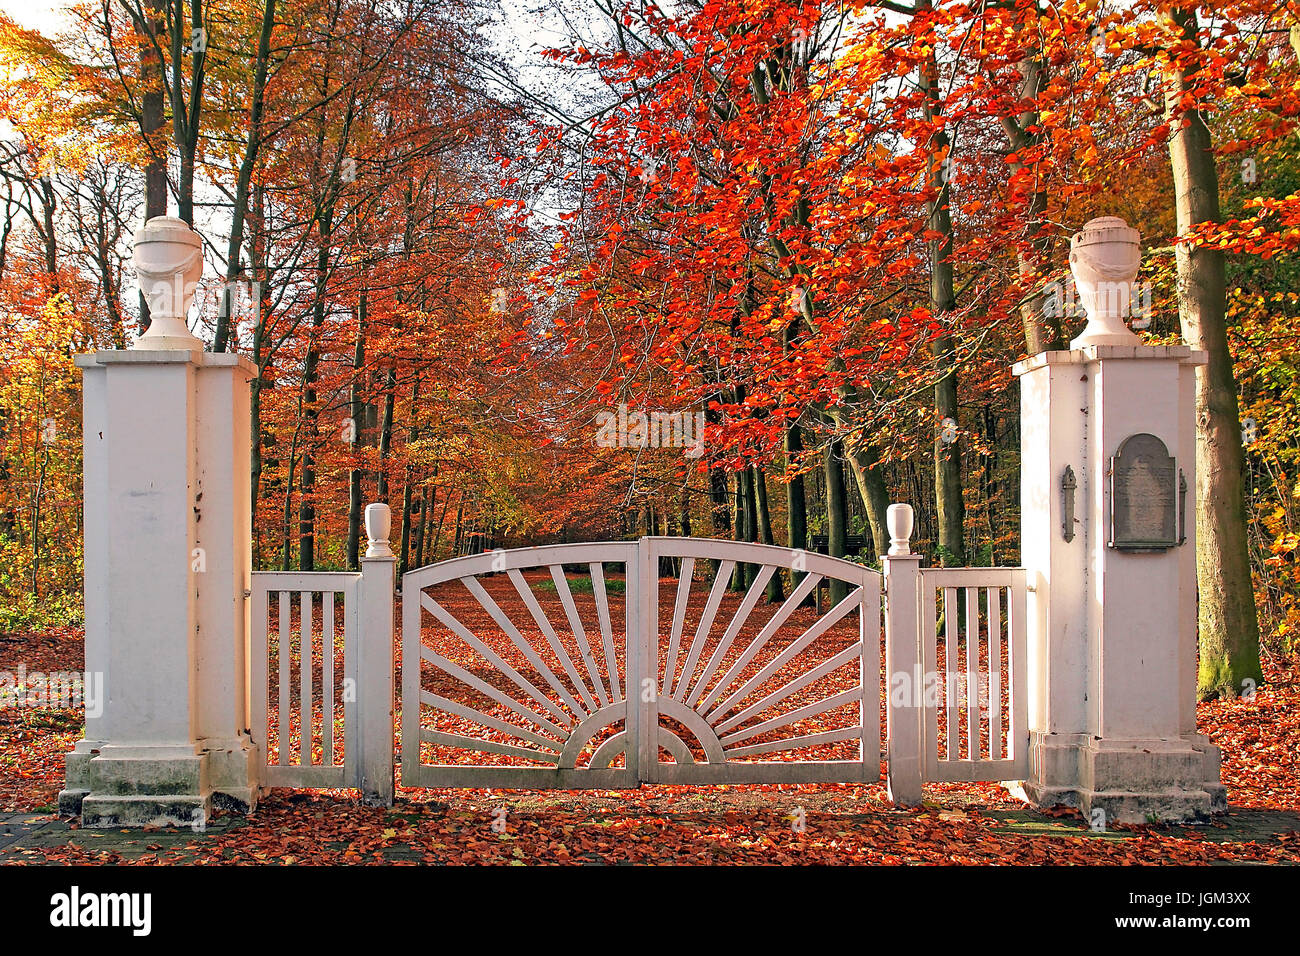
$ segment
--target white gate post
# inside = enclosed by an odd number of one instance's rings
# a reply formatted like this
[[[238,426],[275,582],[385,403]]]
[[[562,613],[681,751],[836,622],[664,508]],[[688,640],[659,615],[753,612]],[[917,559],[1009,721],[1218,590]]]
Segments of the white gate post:
[[[889,553],[881,557],[886,585],[886,667],[888,758],[888,794],[896,806],[919,806],[922,801],[923,759],[923,738],[922,733],[924,676],[921,672],[920,609],[920,556],[909,552],[914,513],[908,504],[892,504],[887,510],[887,522],[891,538]]]
[[[393,710],[394,688],[393,670],[395,556],[389,544],[391,512],[387,504],[375,503],[367,506],[364,514],[369,547],[360,562],[362,575],[359,591],[360,611],[357,618],[360,623],[357,670],[358,757],[353,763],[357,777],[352,783],[361,790],[364,802],[370,805],[392,806],[394,796],[394,727]],[[405,732],[419,734],[418,711],[414,725]]]

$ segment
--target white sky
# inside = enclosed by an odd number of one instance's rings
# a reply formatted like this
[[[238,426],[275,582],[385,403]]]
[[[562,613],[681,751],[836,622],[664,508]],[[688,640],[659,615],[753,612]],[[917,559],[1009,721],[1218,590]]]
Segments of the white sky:
[[[25,27],[38,29],[47,33],[57,30],[62,24],[63,15],[66,4],[56,3],[52,4],[49,0],[0,0],[0,8],[13,19]]]

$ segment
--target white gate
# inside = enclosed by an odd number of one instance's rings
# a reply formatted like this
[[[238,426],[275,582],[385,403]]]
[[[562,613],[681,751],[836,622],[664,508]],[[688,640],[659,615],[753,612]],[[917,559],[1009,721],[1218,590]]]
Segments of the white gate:
[[[887,713],[890,793],[901,803],[920,802],[922,781],[1020,780],[1027,774],[1026,573],[1020,568],[919,569],[920,558],[904,549],[886,560],[884,574],[844,560],[798,550],[717,539],[650,537],[638,541],[557,545],[462,557],[409,572],[403,579],[401,776],[406,787],[623,789],[649,782],[676,784],[871,782],[881,778],[881,711]],[[257,573],[252,579],[252,736],[265,756],[263,786],[358,787],[370,802],[392,802],[394,738],[391,552],[374,535],[361,573]],[[888,590],[887,627],[889,681],[881,671],[882,590]],[[833,598],[824,612],[808,599],[829,581]]]
[[[644,538],[638,542],[568,545],[503,551],[452,560],[411,572],[403,580],[403,783],[408,786],[620,788],[648,781],[679,783],[866,781],[878,779],[880,750],[880,575],[856,564],[803,551],[710,539]],[[847,595],[820,616],[804,605],[822,578],[844,582]],[[658,621],[660,587],[676,588],[673,620]],[[790,593],[775,605],[762,601],[770,586],[787,585],[779,571],[792,572]],[[670,561],[678,576],[660,581],[659,568]]]
[[[635,750],[618,765],[627,739],[636,737],[639,710],[628,707],[628,688],[640,686],[639,659],[615,636],[615,621],[622,616],[622,634],[637,634],[637,542],[551,546],[498,552],[454,559],[407,573],[403,580],[402,779],[405,786],[621,788],[637,785]],[[567,569],[585,568],[590,598],[579,607]],[[426,620],[440,640],[437,650],[423,639]],[[548,579],[527,581],[524,571],[549,571]],[[430,764],[421,759],[425,744],[435,751]],[[541,587],[549,579],[553,599]],[[455,598],[465,606],[448,608]]]

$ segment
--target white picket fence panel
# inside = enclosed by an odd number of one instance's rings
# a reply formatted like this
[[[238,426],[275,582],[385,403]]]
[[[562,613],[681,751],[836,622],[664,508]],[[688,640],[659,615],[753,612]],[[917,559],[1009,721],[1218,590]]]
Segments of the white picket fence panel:
[[[263,757],[262,785],[268,787],[336,788],[355,786],[356,725],[357,717],[356,695],[361,573],[338,572],[254,572],[251,577],[251,626],[252,736]],[[275,666],[271,661],[270,634],[276,635]],[[268,747],[272,727],[276,737],[276,752],[271,754]],[[321,632],[321,647],[316,649],[314,636],[318,625]],[[319,723],[313,703],[318,691],[320,698]]]
[[[920,634],[924,674],[932,683],[926,689],[924,712],[924,778],[933,781],[1009,781],[1023,779],[1027,773],[1028,736],[1026,678],[1026,574],[1023,568],[988,568],[922,569]],[[939,665],[939,649],[943,649],[943,667]]]

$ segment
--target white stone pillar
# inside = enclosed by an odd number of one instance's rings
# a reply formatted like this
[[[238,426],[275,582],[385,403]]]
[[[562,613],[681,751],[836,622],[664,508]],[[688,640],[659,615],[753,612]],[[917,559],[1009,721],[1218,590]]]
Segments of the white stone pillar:
[[[249,518],[249,383],[255,370],[245,358],[207,353],[183,322],[202,269],[200,238],[181,220],[157,216],[137,236],[135,262],[155,323],[132,350],[103,351],[75,358],[84,375],[86,669],[103,672],[103,713],[87,717],[86,736],[67,757],[67,783],[59,803],[64,812],[81,812],[83,826],[205,825],[215,800],[245,810],[255,800],[257,762],[249,738],[247,589],[251,558]]]
[[[919,806],[922,801],[923,765],[923,668],[920,650],[920,555],[910,552],[910,538],[913,527],[913,510],[909,504],[892,504],[887,509],[887,522],[891,539],[888,554],[880,557],[886,584],[886,671],[888,764],[887,788],[890,799],[898,806]]]
[[[393,711],[394,691],[393,642],[395,570],[396,558],[390,546],[391,512],[387,504],[375,503],[366,507],[365,514],[368,548],[361,560],[359,670],[357,705],[359,720],[360,759],[357,767],[360,778],[356,784],[367,804],[391,806],[394,798],[394,732]]]
[[[1195,732],[1196,588],[1194,533],[1195,442],[1194,371],[1206,358],[1185,346],[1145,346],[1117,320],[1114,302],[1126,303],[1137,268],[1137,235],[1116,219],[1091,221],[1073,240],[1071,262],[1090,322],[1070,350],[1041,353],[1014,367],[1021,381],[1022,559],[1029,578],[1028,637],[1030,772],[1025,793],[1039,805],[1066,804],[1105,812],[1104,821],[1194,820],[1225,808],[1217,750]]]

